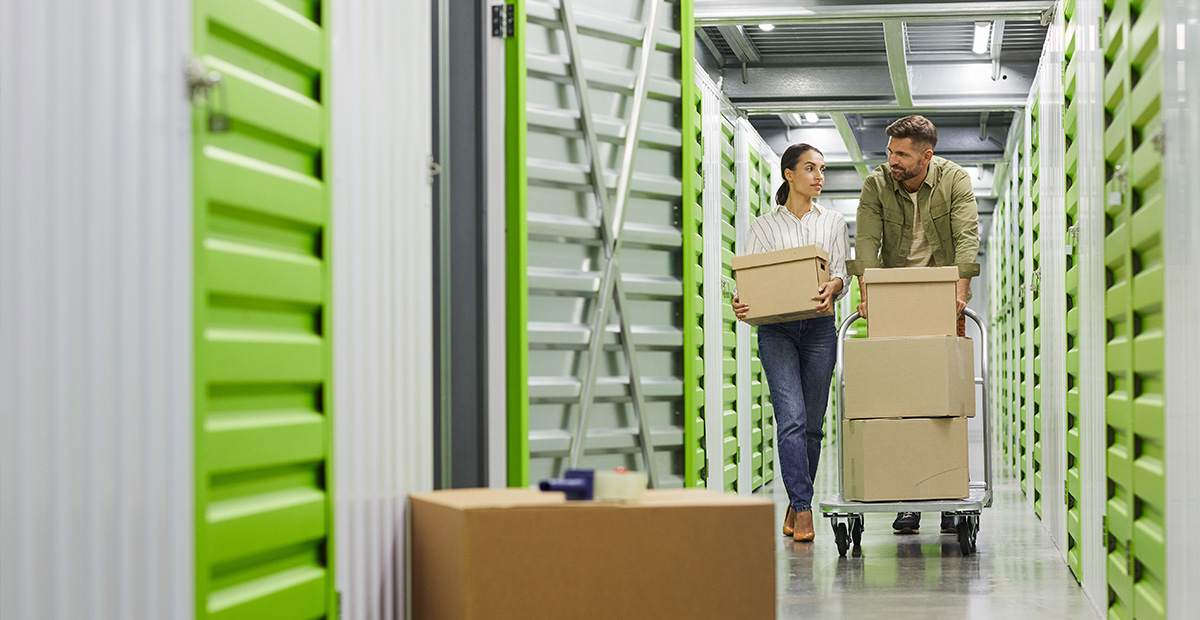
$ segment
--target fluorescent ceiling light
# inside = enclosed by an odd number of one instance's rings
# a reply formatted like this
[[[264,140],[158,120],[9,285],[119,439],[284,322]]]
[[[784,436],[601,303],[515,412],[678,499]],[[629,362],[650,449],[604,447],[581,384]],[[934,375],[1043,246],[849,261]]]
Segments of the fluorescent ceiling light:
[[[820,120],[817,114],[812,112],[804,113],[804,118],[810,123],[816,123]]]
[[[800,127],[803,123],[803,119],[801,115],[796,113],[786,113],[779,115],[784,122],[784,123],[790,127]]]
[[[758,25],[759,29],[765,32],[771,32],[775,27],[773,24],[765,23]]]
[[[992,31],[992,26],[991,22],[975,22],[975,28],[972,48],[972,52],[976,54],[982,54],[989,50],[990,39],[990,35]]]

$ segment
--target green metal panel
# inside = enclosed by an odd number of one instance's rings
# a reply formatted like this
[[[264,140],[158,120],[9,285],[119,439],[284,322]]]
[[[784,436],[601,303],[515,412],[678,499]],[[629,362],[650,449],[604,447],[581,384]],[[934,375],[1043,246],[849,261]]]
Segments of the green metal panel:
[[[510,0],[507,4],[514,7],[514,35],[506,40],[506,202],[506,310],[507,332],[506,336],[507,386],[507,479],[510,486],[527,486],[529,482],[529,409],[528,362],[528,281],[525,267],[527,263],[527,206],[528,196],[526,154],[527,142],[527,114],[525,105],[527,86],[527,60],[525,52],[526,28],[525,0]]]
[[[761,440],[756,437],[754,443],[756,451],[754,469],[757,475],[761,471],[761,482],[756,481],[752,488],[758,488],[774,479],[774,467],[776,440],[773,407],[765,373],[758,355],[758,342],[756,333],[752,333],[750,338],[751,352],[752,399],[754,410],[752,416],[756,434],[761,434]],[[764,158],[767,154],[757,153],[753,147],[750,151],[752,164],[751,177],[751,215],[755,218],[771,211],[774,207],[773,189],[771,185],[771,162]],[[757,327],[752,327],[750,332],[756,332]]]
[[[1082,514],[1081,429],[1080,422],[1081,408],[1080,393],[1079,268],[1076,263],[1077,256],[1073,250],[1066,255],[1065,266],[1066,317],[1065,328],[1067,346],[1066,359],[1066,438],[1067,460],[1065,495],[1067,510],[1067,537],[1065,550],[1068,563],[1077,580],[1082,580],[1082,565],[1085,548],[1082,544]],[[1071,232],[1079,220],[1078,153],[1077,143],[1078,133],[1077,121],[1079,104],[1075,96],[1076,90],[1077,58],[1075,54],[1077,23],[1072,17],[1074,11],[1068,11],[1066,65],[1064,75],[1064,129],[1066,137],[1065,170],[1065,211],[1068,230],[1068,244],[1073,245],[1075,238]]]
[[[1032,496],[1035,512],[1042,517],[1042,451],[1042,427],[1041,368],[1042,358],[1041,299],[1040,288],[1042,269],[1040,248],[1042,214],[1040,209],[1041,199],[1040,191],[1042,171],[1041,166],[1041,154],[1039,146],[1040,128],[1039,117],[1041,105],[1040,97],[1035,97],[1031,105],[1031,149],[1030,153],[1031,175],[1027,182],[1031,184],[1031,220],[1029,224],[1029,233],[1031,242],[1032,286],[1028,293],[1032,311],[1032,324],[1027,327],[1031,332],[1031,348],[1027,353],[1032,366],[1032,373],[1026,378],[1033,395],[1032,401],[1026,404],[1032,419]]]
[[[702,357],[704,304],[702,286],[704,280],[702,259],[704,246],[701,232],[703,213],[704,174],[703,169],[703,135],[701,113],[702,98],[693,80],[683,79],[683,101],[689,102],[689,107],[685,108],[683,158],[685,165],[682,208],[684,265],[683,270],[684,291],[683,312],[684,370],[685,374],[684,405],[685,430],[684,435],[685,487],[703,487],[706,474],[706,465],[703,380],[704,374],[704,361]],[[685,36],[683,43],[685,48],[684,57],[691,57],[694,40]],[[690,12],[684,15],[684,32],[691,31],[692,16]]]
[[[738,430],[737,391],[737,354],[736,317],[728,304],[722,304],[722,395],[723,441],[723,491],[736,493],[740,458]],[[721,117],[721,165],[720,169],[721,241],[721,277],[733,280],[732,259],[736,250],[736,215],[737,211],[735,129],[732,123]]]
[[[1024,311],[1025,304],[1030,303],[1028,296],[1031,273],[1026,273],[1027,236],[1032,234],[1030,222],[1025,220],[1024,209],[1019,209],[1018,224],[1018,236],[1014,264],[1016,271],[1017,300],[1014,319],[1015,326],[1014,343],[1015,356],[1014,386],[1018,420],[1018,460],[1015,466],[1017,471],[1021,488],[1027,494],[1032,493],[1032,485],[1026,465],[1028,453],[1034,449],[1027,435],[1033,424],[1032,416],[1029,411],[1028,394],[1025,386],[1029,378],[1026,357],[1029,353],[1027,334],[1029,329],[1028,320]],[[1026,186],[1031,180],[1023,176],[1020,180],[1022,190],[1019,194],[1023,202]]]
[[[1102,39],[1107,68],[1104,85],[1106,123],[1104,145],[1107,172],[1107,228],[1104,249],[1108,280],[1105,311],[1110,329],[1105,352],[1109,386],[1106,404],[1108,493],[1106,511],[1108,554],[1109,617],[1114,618],[1161,618],[1165,616],[1165,520],[1163,351],[1162,168],[1162,68],[1158,37],[1161,24],[1160,0],[1137,2],[1119,1],[1106,3]]]
[[[1130,30],[1130,111],[1132,155],[1130,173],[1130,249],[1132,285],[1130,300],[1132,323],[1131,368],[1133,372],[1132,430],[1134,439],[1132,456],[1134,505],[1131,560],[1133,565],[1134,618],[1165,618],[1166,550],[1164,337],[1163,305],[1165,268],[1162,249],[1164,187],[1163,182],[1162,52],[1159,40],[1162,17],[1161,0],[1143,0]]]
[[[559,474],[568,462],[592,344],[599,350],[594,397],[588,413],[586,443],[580,466],[598,468],[621,466],[645,470],[631,382],[622,348],[621,313],[625,313],[633,342],[660,487],[697,485],[704,459],[697,458],[704,434],[696,421],[699,414],[696,324],[699,280],[694,268],[696,247],[695,198],[700,188],[686,162],[695,160],[695,94],[691,84],[693,63],[691,37],[679,36],[691,23],[691,2],[659,4],[654,46],[648,50],[647,97],[641,112],[617,265],[628,305],[608,311],[608,324],[592,333],[600,302],[597,294],[607,261],[599,204],[609,204],[611,217],[621,199],[615,190],[634,108],[630,85],[639,77],[635,64],[642,56],[640,31],[646,5],[635,0],[574,0],[569,3],[578,35],[579,58],[573,58],[559,4],[542,0],[515,1],[516,33],[506,43],[508,70],[508,291],[509,483],[518,486]],[[595,178],[584,128],[593,126],[602,178]],[[584,117],[574,81],[578,73],[586,89],[591,117]],[[605,29],[615,20],[629,26],[617,33]]]
[[[211,105],[229,112],[229,131],[211,132],[206,108],[198,106],[194,117],[195,249],[196,617],[217,619],[336,618],[333,571],[331,437],[331,382],[329,222],[329,126],[326,19],[329,4],[308,0],[195,0],[193,42],[196,57],[223,77]]]

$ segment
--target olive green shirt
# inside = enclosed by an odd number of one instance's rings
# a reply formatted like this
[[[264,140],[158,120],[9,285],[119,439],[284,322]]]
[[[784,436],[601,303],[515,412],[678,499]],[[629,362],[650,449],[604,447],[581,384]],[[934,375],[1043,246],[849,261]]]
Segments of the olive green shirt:
[[[960,278],[974,277],[980,274],[980,265],[976,262],[979,246],[978,211],[969,174],[958,165],[935,155],[929,165],[927,176],[918,191],[918,201],[922,225],[931,248],[935,266],[957,266]],[[862,275],[864,269],[879,267],[904,267],[909,253],[914,225],[914,211],[909,193],[891,175],[887,163],[876,168],[864,182],[857,211],[855,245],[856,259],[847,261],[847,271],[852,275]]]

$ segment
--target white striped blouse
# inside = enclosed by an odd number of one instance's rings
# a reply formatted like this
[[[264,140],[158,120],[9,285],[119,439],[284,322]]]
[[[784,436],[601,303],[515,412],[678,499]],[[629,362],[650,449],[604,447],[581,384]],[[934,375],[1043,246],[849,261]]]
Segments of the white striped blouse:
[[[820,207],[813,202],[812,209],[799,219],[784,206],[778,205],[769,213],[760,216],[751,224],[747,238],[746,253],[750,254],[815,245],[829,253],[830,278],[841,278],[844,285],[834,299],[839,301],[850,289],[845,263],[849,253],[848,227],[844,218],[839,212]]]

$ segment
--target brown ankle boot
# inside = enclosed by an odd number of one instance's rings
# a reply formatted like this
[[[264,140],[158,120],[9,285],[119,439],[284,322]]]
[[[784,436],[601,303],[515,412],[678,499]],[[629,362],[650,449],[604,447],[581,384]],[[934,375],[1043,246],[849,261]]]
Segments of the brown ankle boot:
[[[793,525],[794,531],[793,540],[799,542],[809,542],[814,540],[815,536],[812,511],[809,510],[796,513]]]
[[[789,504],[786,511],[782,529],[784,536],[790,537],[794,535],[794,525],[795,513]]]

